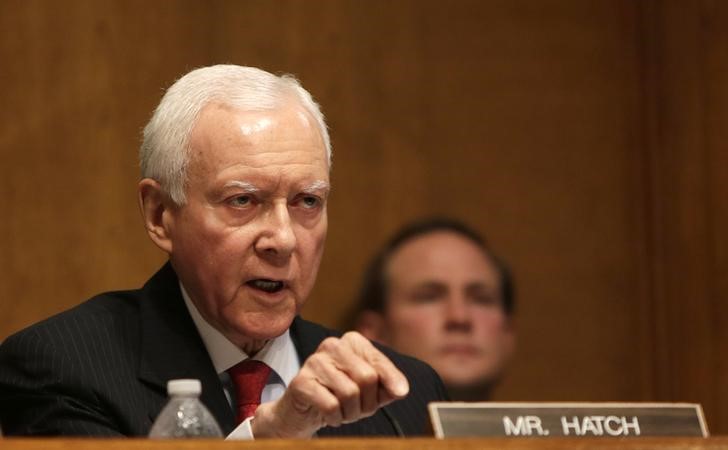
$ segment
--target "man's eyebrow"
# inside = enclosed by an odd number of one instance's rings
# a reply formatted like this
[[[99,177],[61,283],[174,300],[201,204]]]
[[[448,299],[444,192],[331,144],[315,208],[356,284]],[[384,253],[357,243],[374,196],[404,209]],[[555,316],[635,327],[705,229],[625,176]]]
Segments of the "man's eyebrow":
[[[497,286],[498,285],[494,286],[489,283],[482,281],[474,281],[466,284],[466,290],[485,290],[489,292],[498,290]]]
[[[259,192],[261,190],[251,183],[233,180],[228,182],[224,184],[223,188],[226,189],[235,187],[240,188],[249,193]]]
[[[415,287],[417,289],[447,289],[447,284],[439,281],[430,280],[427,280],[416,284]]]
[[[309,185],[304,187],[302,190],[303,193],[312,193],[323,190],[329,190],[329,185],[330,184],[325,181],[321,180],[316,180],[318,181],[315,181]]]

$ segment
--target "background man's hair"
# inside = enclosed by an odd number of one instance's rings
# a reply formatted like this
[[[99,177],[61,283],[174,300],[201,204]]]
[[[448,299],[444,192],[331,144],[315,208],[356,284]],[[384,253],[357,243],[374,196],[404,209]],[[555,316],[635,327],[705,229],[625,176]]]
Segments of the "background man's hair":
[[[374,256],[365,270],[361,286],[354,309],[348,318],[345,328],[352,328],[355,324],[356,317],[362,312],[367,310],[384,313],[387,299],[387,289],[386,270],[388,262],[394,253],[405,244],[416,238],[436,232],[445,231],[460,235],[475,244],[494,265],[499,275],[500,291],[504,312],[509,316],[513,314],[515,306],[515,290],[511,273],[505,262],[493,253],[482,236],[471,228],[458,220],[442,217],[433,217],[410,223],[399,229],[378,253]]]
[[[189,160],[189,138],[199,113],[207,104],[217,103],[245,111],[262,111],[275,109],[292,100],[297,101],[312,115],[318,125],[325,146],[330,168],[332,155],[330,140],[324,117],[313,98],[292,75],[275,75],[260,69],[233,65],[216,65],[193,70],[177,80],[166,92],[144,130],[139,154],[142,178],[151,178],[159,182],[164,190],[178,206],[185,203],[185,193],[186,171]]]

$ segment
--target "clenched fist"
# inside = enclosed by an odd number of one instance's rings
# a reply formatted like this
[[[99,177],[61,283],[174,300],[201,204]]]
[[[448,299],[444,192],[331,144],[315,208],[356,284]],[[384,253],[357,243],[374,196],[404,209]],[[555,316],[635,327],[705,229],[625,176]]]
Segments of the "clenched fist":
[[[319,429],[326,426],[337,426],[371,416],[381,407],[405,396],[409,391],[409,385],[404,375],[393,365],[391,361],[358,332],[348,332],[340,338],[329,337],[322,342],[315,353],[308,358],[281,398],[275,401],[263,404],[257,409],[252,424],[252,429],[254,437],[305,438],[310,437]]]

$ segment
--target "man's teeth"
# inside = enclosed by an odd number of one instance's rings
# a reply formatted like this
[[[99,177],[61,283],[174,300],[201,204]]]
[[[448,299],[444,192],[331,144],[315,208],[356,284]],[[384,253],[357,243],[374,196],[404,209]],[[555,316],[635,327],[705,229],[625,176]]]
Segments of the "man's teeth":
[[[284,283],[279,281],[275,281],[262,279],[255,279],[257,280],[252,280],[247,283],[250,285],[258,289],[262,290],[266,292],[272,293],[276,292],[280,290],[284,287]]]

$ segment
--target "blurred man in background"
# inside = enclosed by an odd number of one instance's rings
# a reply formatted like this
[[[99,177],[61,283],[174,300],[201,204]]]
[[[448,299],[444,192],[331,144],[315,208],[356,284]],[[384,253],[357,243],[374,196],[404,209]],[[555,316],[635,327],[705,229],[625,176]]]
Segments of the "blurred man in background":
[[[410,224],[399,230],[373,260],[367,270],[352,323],[355,329],[370,339],[384,343],[403,353],[412,355],[429,363],[440,374],[453,400],[480,401],[489,399],[493,388],[500,379],[514,350],[515,342],[513,318],[514,291],[509,270],[490,250],[481,236],[460,222],[448,219],[430,219]]]

